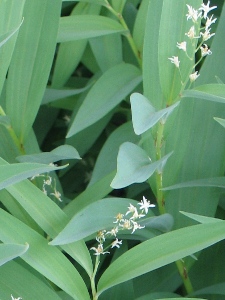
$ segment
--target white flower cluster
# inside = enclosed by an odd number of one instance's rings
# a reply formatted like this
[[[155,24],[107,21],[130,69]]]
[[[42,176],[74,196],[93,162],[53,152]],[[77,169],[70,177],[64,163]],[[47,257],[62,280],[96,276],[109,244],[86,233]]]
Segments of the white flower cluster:
[[[22,298],[21,297],[15,298],[14,299],[13,295],[11,295],[11,300],[22,300]]]
[[[49,195],[51,195],[59,201],[62,202],[61,195],[61,194],[56,188],[56,182],[54,179],[54,186],[52,182],[52,177],[47,174],[48,175],[42,175],[38,174],[38,175],[32,177],[31,180],[33,180],[38,177],[42,177],[44,178],[42,188],[43,193],[46,195],[48,195],[47,189],[46,191],[46,186],[51,187],[49,188],[53,190],[53,192],[49,193]]]
[[[214,6],[210,7],[210,0],[206,5],[202,3],[199,9],[195,9],[191,6],[187,4],[188,12],[186,15],[187,20],[191,20],[193,23],[188,32],[185,34],[192,43],[194,39],[201,39],[199,46],[196,48],[195,53],[200,49],[201,53],[201,57],[199,61],[194,65],[193,70],[203,57],[213,54],[205,42],[215,35],[215,33],[210,33],[211,29],[210,26],[217,21],[216,17],[213,20],[213,15],[209,18],[207,14],[218,6]],[[187,53],[187,41],[180,42],[182,43],[177,43],[177,47],[181,50],[185,52],[188,58],[191,59]],[[171,56],[173,57],[168,59],[179,69],[180,63],[178,56]],[[200,75],[197,70],[189,75],[190,82],[195,81]],[[199,31],[199,20],[202,21],[204,18],[205,24],[201,29],[199,37],[196,34],[197,31]],[[196,45],[193,42],[192,45]]]
[[[121,243],[122,245],[122,240],[118,240],[117,235],[117,233],[121,230],[131,230],[133,234],[137,229],[141,229],[145,227],[140,225],[137,221],[139,219],[143,217],[145,217],[148,212],[148,209],[155,206],[156,205],[152,204],[143,196],[143,200],[137,204],[141,206],[138,208],[131,204],[129,205],[128,210],[125,214],[118,213],[116,217],[116,221],[112,222],[116,224],[110,231],[103,230],[99,231],[96,237],[97,242],[99,243],[97,247],[93,247],[89,250],[93,250],[95,251],[94,255],[98,255],[110,253],[111,252],[105,251],[105,250],[111,246],[111,249],[115,247],[120,248]],[[117,238],[105,249],[103,248],[103,244],[105,241],[107,236]],[[125,216],[127,216],[128,215],[131,214],[129,218]]]

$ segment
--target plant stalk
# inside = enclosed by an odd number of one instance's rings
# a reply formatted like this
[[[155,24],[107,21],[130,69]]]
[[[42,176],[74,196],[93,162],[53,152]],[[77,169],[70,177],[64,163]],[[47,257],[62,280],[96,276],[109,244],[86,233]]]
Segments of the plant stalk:
[[[95,279],[95,278],[100,261],[99,256],[98,254],[96,257],[95,265],[93,273],[91,277],[91,288],[92,292],[93,300],[97,300],[98,299],[98,295],[96,290]]]

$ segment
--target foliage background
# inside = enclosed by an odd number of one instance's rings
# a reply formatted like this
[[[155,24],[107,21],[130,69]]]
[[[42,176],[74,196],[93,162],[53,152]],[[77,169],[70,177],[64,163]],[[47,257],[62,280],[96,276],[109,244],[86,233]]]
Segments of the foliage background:
[[[117,171],[117,157],[120,146],[126,141],[141,146],[152,160],[156,160],[154,141],[155,127],[140,136],[134,133],[130,103],[130,95],[135,92],[143,94],[159,110],[165,107],[165,100],[179,93],[178,81],[172,65],[168,63],[168,57],[177,53],[176,44],[188,27],[186,20],[186,3],[198,7],[203,1],[151,0],[112,0],[108,9],[105,0],[67,1],[6,0],[0,2],[0,41],[4,42],[0,49],[1,68],[0,73],[1,106],[0,127],[0,196],[1,204],[0,217],[1,223],[0,238],[3,251],[0,272],[0,299],[10,299],[10,294],[23,299],[91,299],[90,279],[93,273],[93,255],[87,250],[95,244],[95,234],[104,225],[109,227],[118,211],[126,211],[128,204],[145,196],[156,204],[157,186],[156,173],[142,184],[136,178],[130,186],[114,190],[110,185]],[[212,56],[205,58],[200,67],[200,76],[190,94],[184,92],[181,102],[168,119],[164,134],[166,142],[163,150],[166,155],[173,151],[163,170],[163,188],[186,182],[191,182],[188,186],[164,191],[166,215],[161,215],[157,208],[152,211],[145,230],[131,236],[123,234],[123,247],[102,259],[97,277],[100,299],[161,299],[187,296],[187,289],[173,262],[185,257],[182,261],[193,285],[193,293],[189,295],[209,299],[225,299],[224,254],[224,224],[214,219],[201,219],[192,215],[184,216],[180,211],[216,218],[224,219],[224,168],[225,160],[224,129],[214,118],[225,118],[224,97],[224,2],[217,0],[210,3],[218,7],[213,13],[218,19],[213,29],[216,33],[211,42]],[[44,177],[36,177],[32,183],[26,178],[52,171],[53,183],[47,197],[42,191]],[[123,269],[119,271],[108,266],[120,256]],[[154,267],[154,256],[163,247],[163,252],[158,265]],[[221,241],[197,254],[198,261],[188,256],[217,242]],[[47,244],[58,236],[58,247]],[[197,96],[198,87],[204,93],[208,93],[208,102],[205,95]],[[171,230],[174,235],[167,246],[167,235]],[[62,203],[57,197],[56,190],[61,193]],[[135,265],[129,271],[129,259]],[[177,86],[172,90],[172,77]],[[174,258],[167,258],[171,250]],[[59,166],[48,166],[55,161]],[[216,84],[204,88],[204,84]],[[193,218],[204,224],[199,225]],[[109,289],[100,294],[108,285]],[[121,18],[115,12],[123,14]],[[99,221],[105,215],[105,221]],[[182,228],[187,231],[175,231]],[[146,259],[141,263],[142,255]],[[149,262],[148,269],[143,268]],[[11,38],[4,40],[13,33]]]

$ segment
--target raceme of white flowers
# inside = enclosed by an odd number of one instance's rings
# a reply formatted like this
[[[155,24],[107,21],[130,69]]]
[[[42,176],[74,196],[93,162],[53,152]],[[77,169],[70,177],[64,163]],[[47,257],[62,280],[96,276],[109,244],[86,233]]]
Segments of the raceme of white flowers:
[[[117,235],[117,233],[121,230],[131,230],[131,233],[134,233],[137,229],[141,229],[145,227],[146,226],[142,226],[138,223],[138,219],[139,219],[146,216],[150,207],[155,207],[155,205],[150,203],[143,195],[143,198],[139,204],[138,202],[139,207],[135,207],[134,205],[130,204],[128,208],[128,211],[124,214],[118,213],[116,217],[115,218],[116,220],[112,223],[116,224],[112,229],[108,231],[104,230],[99,231],[97,234],[96,239],[98,243],[97,247],[93,247],[89,249],[95,251],[94,255],[103,255],[111,252],[105,251],[109,247],[113,248],[115,247],[119,249],[121,244],[122,246],[122,240],[118,240]],[[110,238],[115,238],[115,239],[109,246],[104,249],[103,244],[108,236]],[[129,218],[127,217],[129,214]]]
[[[194,82],[200,75],[195,69],[196,65],[201,61],[203,57],[207,56],[212,54],[212,52],[205,43],[208,40],[216,34],[211,32],[211,25],[216,22],[216,18],[213,19],[213,15],[210,17],[208,17],[208,13],[214,9],[218,7],[216,6],[210,7],[210,1],[208,1],[207,5],[201,4],[200,8],[195,9],[191,6],[187,4],[188,12],[186,15],[187,20],[191,20],[193,24],[185,35],[188,37],[189,42],[195,45],[195,43],[193,43],[194,39],[200,39],[200,45],[196,48],[195,53],[200,49],[201,57],[197,63],[193,67],[194,72],[189,75],[190,82]],[[191,60],[187,52],[187,44],[187,41],[177,42],[177,48],[185,52],[187,57]],[[172,56],[169,60],[180,70],[180,61],[178,56]],[[200,29],[200,34],[198,37],[195,32],[198,32],[198,21],[205,21],[205,25]]]

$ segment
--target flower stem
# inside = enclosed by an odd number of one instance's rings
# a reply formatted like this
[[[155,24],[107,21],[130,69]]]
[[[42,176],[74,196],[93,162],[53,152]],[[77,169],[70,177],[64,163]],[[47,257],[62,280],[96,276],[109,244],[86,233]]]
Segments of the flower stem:
[[[141,69],[142,67],[142,60],[140,54],[140,53],[137,48],[132,36],[128,27],[121,13],[119,13],[116,11],[114,9],[107,0],[105,0],[105,7],[114,15],[115,15],[123,27],[126,31],[125,35],[131,48],[138,63],[140,67]]]
[[[156,189],[157,187],[156,195],[159,211],[161,215],[166,213],[164,195],[162,189],[163,187],[162,182],[163,176],[162,169],[160,173],[159,170],[156,174]],[[179,273],[182,279],[184,286],[186,290],[187,294],[189,294],[194,291],[189,277],[187,269],[186,269],[184,261],[180,260],[179,260],[175,262]],[[155,145],[156,155],[156,159],[159,160],[162,158],[162,147],[164,142],[163,137],[164,127],[165,123],[161,121],[158,125]]]
[[[177,262],[176,260],[176,265],[178,269],[180,275],[183,281],[184,286],[186,290],[187,294],[189,294],[193,292],[193,288],[192,284],[188,275],[187,268],[186,270],[185,264],[182,260],[178,260]]]
[[[160,213],[160,214],[164,214],[165,212],[165,207],[164,198],[162,190],[162,177],[163,175],[161,171],[157,171],[156,176],[156,184],[157,188],[156,195],[158,205]],[[159,122],[158,126],[156,142],[155,144],[156,150],[156,159],[159,160],[160,160],[162,156],[161,149],[163,143],[163,139],[164,123],[160,122]]]
[[[97,300],[98,299],[98,295],[96,290],[95,279],[95,278],[100,261],[99,256],[98,254],[96,257],[95,265],[93,273],[91,277],[91,288],[92,292],[93,300]]]

